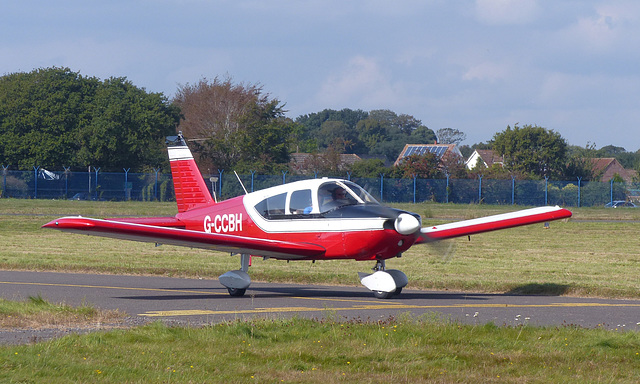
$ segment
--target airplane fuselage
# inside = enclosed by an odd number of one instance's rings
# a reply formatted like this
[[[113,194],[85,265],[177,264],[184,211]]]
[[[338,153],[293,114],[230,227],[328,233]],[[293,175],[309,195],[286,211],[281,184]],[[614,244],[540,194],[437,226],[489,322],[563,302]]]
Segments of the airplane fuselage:
[[[417,234],[402,235],[394,229],[393,222],[402,211],[375,205],[362,204],[340,207],[322,214],[293,214],[276,216],[267,219],[259,215],[251,205],[251,199],[245,202],[246,195],[220,202],[216,205],[201,208],[178,214],[176,218],[185,224],[185,229],[210,233],[224,234],[291,242],[320,244],[327,250],[322,256],[286,256],[274,257],[281,259],[337,259],[382,260],[398,256],[412,246],[417,238]]]

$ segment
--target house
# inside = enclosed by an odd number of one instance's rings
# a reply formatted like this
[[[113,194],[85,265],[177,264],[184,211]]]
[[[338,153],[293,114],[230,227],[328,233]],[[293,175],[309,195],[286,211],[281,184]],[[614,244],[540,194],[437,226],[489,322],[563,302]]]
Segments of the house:
[[[466,161],[465,164],[466,168],[470,170],[474,168],[479,164],[480,164],[487,168],[491,168],[494,164],[498,164],[504,167],[504,162],[503,157],[499,155],[492,150],[484,150],[476,149]]]
[[[627,183],[631,183],[634,177],[637,177],[637,172],[633,170],[626,170],[616,158],[593,158],[589,159],[592,163],[592,168],[594,175],[598,181],[604,181],[602,182],[610,181],[617,174]]]
[[[398,166],[402,161],[405,157],[413,155],[422,155],[428,153],[433,153],[440,158],[445,156],[454,155],[461,157],[463,157],[458,147],[454,144],[406,144],[397,159],[394,163],[394,166]]]

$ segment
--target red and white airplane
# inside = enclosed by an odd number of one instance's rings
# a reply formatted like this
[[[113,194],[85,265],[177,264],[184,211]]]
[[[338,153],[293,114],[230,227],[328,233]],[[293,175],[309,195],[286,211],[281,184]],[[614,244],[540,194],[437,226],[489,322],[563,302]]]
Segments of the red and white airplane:
[[[251,281],[248,272],[251,256],[288,260],[320,260],[337,259],[370,260],[376,263],[371,274],[359,273],[362,284],[372,291],[377,298],[389,298],[400,293],[408,283],[408,277],[400,270],[386,269],[386,260],[399,256],[413,245],[445,239],[571,217],[571,211],[558,207],[542,207],[423,228],[419,214],[382,206],[364,189],[351,181],[324,178],[294,182],[250,193],[219,202],[211,196],[183,137],[179,135],[168,139],[168,150],[178,210],[174,217],[96,219],[81,217],[63,217],[47,223],[43,227],[81,234],[231,252],[240,255],[240,269],[227,272],[219,277],[220,284],[226,286],[231,296],[243,296]]]

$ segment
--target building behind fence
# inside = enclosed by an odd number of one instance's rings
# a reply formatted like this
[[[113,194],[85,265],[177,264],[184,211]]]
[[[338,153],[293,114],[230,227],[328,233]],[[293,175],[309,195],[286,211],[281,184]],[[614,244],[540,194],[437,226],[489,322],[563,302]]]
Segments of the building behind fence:
[[[443,203],[477,203],[537,206],[545,205],[578,206],[602,206],[613,201],[637,198],[639,187],[633,184],[608,182],[559,181],[543,180],[488,180],[481,177],[477,179],[400,179],[386,178],[383,174],[378,178],[358,178],[347,175],[342,177],[350,179],[363,187],[379,200],[388,203],[412,203],[428,201]],[[0,198],[101,200],[112,201],[134,200],[143,201],[175,201],[172,176],[158,171],[151,173],[110,173],[97,170],[86,172],[52,172],[36,167],[31,171],[12,171],[3,165],[0,189]],[[222,172],[217,175],[204,175],[211,193],[215,193],[218,198],[224,199],[240,195],[244,192],[235,175]],[[304,176],[270,175],[259,175],[253,174],[239,176],[249,192],[285,183],[309,178]]]

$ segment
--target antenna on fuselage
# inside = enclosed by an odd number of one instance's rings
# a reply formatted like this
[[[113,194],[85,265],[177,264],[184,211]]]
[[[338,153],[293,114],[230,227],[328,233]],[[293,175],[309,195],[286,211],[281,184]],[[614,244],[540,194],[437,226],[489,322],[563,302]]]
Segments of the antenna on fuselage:
[[[234,169],[234,174],[235,174],[237,178],[245,193],[246,194],[248,194],[248,192],[239,176],[235,170]]]

